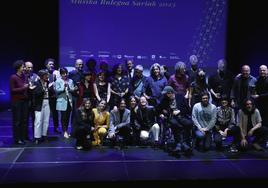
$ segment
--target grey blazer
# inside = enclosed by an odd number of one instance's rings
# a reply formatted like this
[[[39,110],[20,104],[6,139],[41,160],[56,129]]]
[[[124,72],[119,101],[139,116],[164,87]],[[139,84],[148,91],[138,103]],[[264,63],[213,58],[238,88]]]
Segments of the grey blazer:
[[[110,124],[109,133],[115,133],[115,129],[119,129],[123,127],[131,125],[130,124],[130,110],[126,109],[125,110],[123,114],[122,121],[120,124],[120,115],[119,110],[116,111],[112,110],[110,114]]]

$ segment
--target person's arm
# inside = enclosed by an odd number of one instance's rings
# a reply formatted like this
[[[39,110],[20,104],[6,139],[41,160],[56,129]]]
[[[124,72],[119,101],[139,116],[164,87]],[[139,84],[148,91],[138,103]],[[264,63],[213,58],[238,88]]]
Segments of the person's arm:
[[[202,127],[199,123],[197,118],[198,114],[198,109],[196,105],[193,107],[192,114],[192,120],[195,126],[200,130],[202,129]]]
[[[98,101],[102,100],[101,99],[99,95],[99,94],[96,83],[93,83],[93,87],[95,95]]]
[[[260,113],[258,109],[255,109],[254,117],[256,120],[257,124],[253,126],[249,132],[249,136],[252,136],[255,130],[260,128],[262,125],[262,119]]]
[[[189,89],[188,102],[188,106],[191,107],[191,103],[192,99],[193,88],[191,86]]]
[[[111,85],[108,81],[107,97],[107,103],[109,103],[111,95]]]

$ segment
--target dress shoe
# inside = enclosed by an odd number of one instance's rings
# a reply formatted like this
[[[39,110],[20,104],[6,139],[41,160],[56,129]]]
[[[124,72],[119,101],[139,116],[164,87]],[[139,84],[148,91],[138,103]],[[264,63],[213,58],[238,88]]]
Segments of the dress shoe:
[[[14,142],[19,145],[25,145],[25,142],[23,140],[19,140],[19,141]]]

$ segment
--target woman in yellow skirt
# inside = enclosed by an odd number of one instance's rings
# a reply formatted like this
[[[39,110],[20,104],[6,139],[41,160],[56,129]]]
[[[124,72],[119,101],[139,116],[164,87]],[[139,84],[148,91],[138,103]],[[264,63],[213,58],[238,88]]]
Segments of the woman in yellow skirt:
[[[97,146],[102,145],[103,139],[107,134],[107,130],[109,129],[110,121],[110,114],[106,109],[106,101],[104,100],[102,100],[98,103],[97,108],[92,109],[94,116],[94,128],[93,132],[94,140],[92,143],[93,146]]]

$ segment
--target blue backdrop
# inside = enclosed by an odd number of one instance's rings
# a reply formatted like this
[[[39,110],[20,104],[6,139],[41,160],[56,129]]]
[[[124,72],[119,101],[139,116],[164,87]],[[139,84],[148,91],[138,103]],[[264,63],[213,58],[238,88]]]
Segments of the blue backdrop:
[[[205,66],[209,70],[216,66],[216,61],[225,56],[225,43],[227,2],[224,0],[162,0],[103,0],[60,0],[60,66],[72,66],[76,58],[88,59],[89,57],[93,57],[97,59],[106,59],[111,64],[118,62],[122,62],[124,58],[133,58],[136,64],[141,64],[148,67],[155,62],[173,67],[174,63],[180,60],[187,62],[191,54],[197,54],[200,60],[201,66]]]

